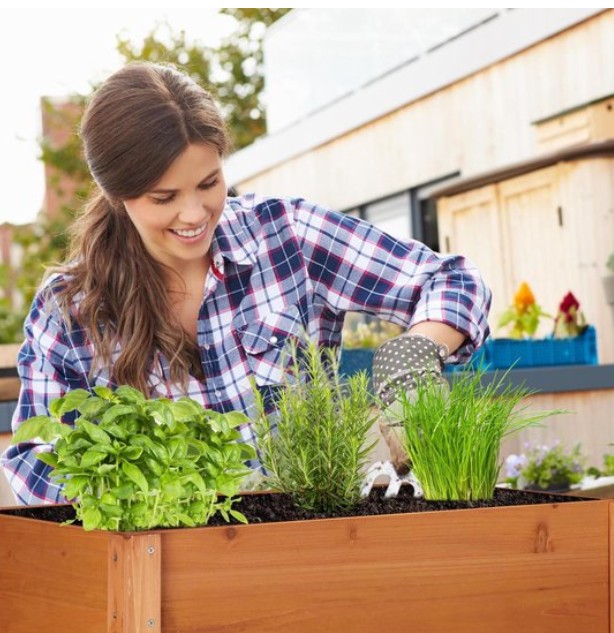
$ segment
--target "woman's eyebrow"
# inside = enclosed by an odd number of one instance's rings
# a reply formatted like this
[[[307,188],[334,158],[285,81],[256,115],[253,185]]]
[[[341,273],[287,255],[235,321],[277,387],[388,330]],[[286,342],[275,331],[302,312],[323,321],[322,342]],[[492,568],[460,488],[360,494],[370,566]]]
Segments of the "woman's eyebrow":
[[[176,193],[179,189],[168,189],[158,188],[156,189],[152,189],[147,193],[154,193],[158,194],[165,193]],[[208,180],[220,172],[220,168],[216,168],[211,172],[200,180],[199,183],[200,184]]]

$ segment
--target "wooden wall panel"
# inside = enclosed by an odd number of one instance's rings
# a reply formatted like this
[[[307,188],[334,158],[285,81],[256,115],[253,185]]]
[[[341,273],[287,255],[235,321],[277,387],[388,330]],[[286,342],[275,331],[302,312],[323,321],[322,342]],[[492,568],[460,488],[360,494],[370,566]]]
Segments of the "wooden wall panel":
[[[570,448],[580,442],[582,451],[587,458],[587,465],[602,466],[603,454],[614,453],[614,446],[610,446],[614,441],[614,390],[604,390],[569,392],[554,394],[538,394],[528,398],[529,410],[552,410],[559,409],[567,411],[544,421],[542,426],[524,430],[504,442],[501,452],[501,457],[524,451],[526,443],[551,444],[558,440]]]
[[[337,209],[347,209],[459,171],[465,176],[531,157],[539,153],[536,130],[532,122],[612,92],[614,72],[614,11],[610,10],[420,100],[409,104],[384,117],[235,185],[242,191],[281,195],[300,195]]]

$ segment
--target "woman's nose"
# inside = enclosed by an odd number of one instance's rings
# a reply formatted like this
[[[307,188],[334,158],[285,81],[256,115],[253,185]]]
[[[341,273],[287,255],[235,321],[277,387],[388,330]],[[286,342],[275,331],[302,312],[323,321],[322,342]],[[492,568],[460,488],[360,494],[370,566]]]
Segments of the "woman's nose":
[[[197,225],[207,218],[208,213],[202,200],[197,196],[191,196],[184,204],[179,214],[179,220],[188,224]]]

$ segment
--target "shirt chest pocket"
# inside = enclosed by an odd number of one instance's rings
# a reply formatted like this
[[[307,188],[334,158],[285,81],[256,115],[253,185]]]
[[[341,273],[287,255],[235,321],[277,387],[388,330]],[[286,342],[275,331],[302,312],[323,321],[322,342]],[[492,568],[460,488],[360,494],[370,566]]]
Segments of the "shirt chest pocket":
[[[293,339],[305,339],[305,332],[298,305],[289,305],[279,311],[269,313],[263,318],[236,330],[245,353],[250,370],[257,384],[261,386],[281,383],[286,369],[290,362],[288,344]]]

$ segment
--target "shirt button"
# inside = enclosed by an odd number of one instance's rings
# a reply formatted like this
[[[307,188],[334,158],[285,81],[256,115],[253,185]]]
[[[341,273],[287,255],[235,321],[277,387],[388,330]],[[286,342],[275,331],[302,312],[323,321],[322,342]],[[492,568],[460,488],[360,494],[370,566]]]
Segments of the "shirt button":
[[[219,398],[222,394],[221,391],[217,390],[215,392],[215,396]]]
[[[270,343],[274,344],[277,343],[278,339],[276,336],[271,336],[269,340],[270,342]]]
[[[210,349],[210,345],[209,343],[205,343],[203,347],[204,347],[205,350],[209,350]]]

